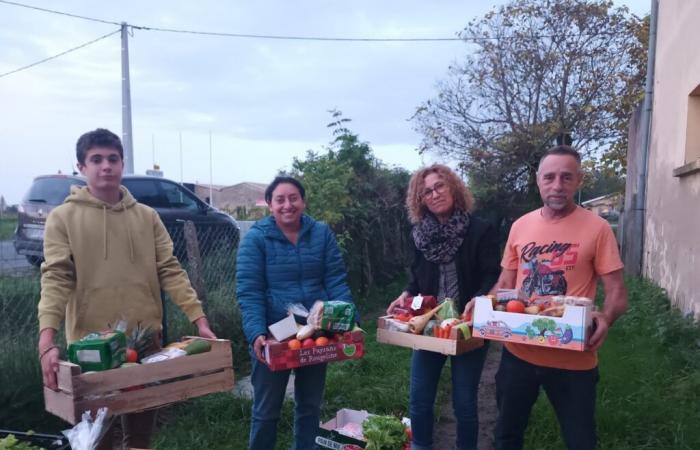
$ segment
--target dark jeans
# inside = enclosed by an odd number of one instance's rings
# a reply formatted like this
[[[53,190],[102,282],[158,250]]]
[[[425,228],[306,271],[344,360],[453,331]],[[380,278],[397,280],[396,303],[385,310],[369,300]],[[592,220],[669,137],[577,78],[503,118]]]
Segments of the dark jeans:
[[[253,367],[251,381],[254,391],[254,399],[249,447],[250,450],[269,450],[274,449],[276,444],[277,426],[291,370],[273,372],[265,365],[252,356]],[[320,407],[325,384],[326,364],[318,364],[295,369],[295,384],[294,393],[295,397],[294,420],[294,450],[315,450],[315,438],[318,433],[320,418]]]
[[[599,378],[598,368],[587,370],[569,370],[544,367],[531,364],[518,358],[503,348],[502,358],[496,377],[497,401],[499,412],[495,433],[495,450],[522,449],[524,435],[532,408],[539,394],[541,385],[554,409],[560,425],[560,430],[566,446],[570,450],[591,450],[596,448],[596,433],[595,414],[596,388]]]
[[[451,356],[452,396],[454,414],[457,421],[457,450],[476,450],[478,434],[478,412],[477,397],[479,382],[487,351],[488,344],[481,348],[456,356]],[[434,406],[439,379],[447,356],[439,353],[420,350],[414,350],[412,360],[410,391],[410,417],[413,436],[412,450],[432,449],[433,437]]]

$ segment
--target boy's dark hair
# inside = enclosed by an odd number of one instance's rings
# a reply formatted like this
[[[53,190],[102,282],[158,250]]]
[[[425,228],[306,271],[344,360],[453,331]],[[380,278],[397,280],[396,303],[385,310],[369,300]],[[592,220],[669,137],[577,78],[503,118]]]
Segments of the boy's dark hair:
[[[76,144],[76,155],[77,161],[81,164],[85,165],[85,158],[87,151],[95,147],[102,147],[114,149],[118,151],[122,160],[124,157],[122,144],[120,138],[112,132],[106,129],[100,128],[83,134],[78,140]]]
[[[302,184],[296,179],[292,177],[288,176],[277,176],[267,187],[265,191],[265,199],[266,203],[270,204],[272,199],[272,194],[273,192],[279,184],[287,183],[294,185],[298,189],[301,196],[302,200],[305,200],[305,190]]]
[[[577,150],[572,147],[568,145],[557,145],[557,146],[549,148],[540,159],[539,162],[538,167],[541,165],[543,160],[547,157],[551,155],[567,155],[571,156],[575,158],[579,165],[581,165],[581,157]]]

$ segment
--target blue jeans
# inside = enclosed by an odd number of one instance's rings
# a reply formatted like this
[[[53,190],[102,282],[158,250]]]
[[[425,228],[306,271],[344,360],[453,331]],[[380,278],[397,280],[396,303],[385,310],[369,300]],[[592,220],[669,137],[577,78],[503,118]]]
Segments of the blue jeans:
[[[499,412],[495,433],[495,450],[519,450],[523,448],[523,440],[532,408],[542,386],[552,405],[559,422],[560,430],[567,449],[572,450],[592,450],[596,448],[596,433],[595,414],[596,386],[599,379],[598,367],[588,370],[569,370],[544,367],[531,364],[518,358],[503,348],[502,358],[496,377],[497,401]]]
[[[273,372],[265,365],[252,356],[252,369],[251,381],[254,392],[249,450],[271,450],[275,448],[277,435],[277,426],[291,370]],[[320,418],[320,408],[325,384],[326,364],[318,364],[295,369],[295,384],[294,393],[295,397],[294,420],[294,450],[313,450],[315,446],[315,438],[318,433]]]
[[[476,450],[478,434],[478,387],[488,347],[487,342],[484,347],[456,356],[451,356],[452,394],[453,409],[457,424],[457,450]],[[448,356],[438,353],[420,350],[414,350],[412,358],[411,378],[410,387],[410,414],[413,437],[412,450],[422,450],[432,448],[433,439],[434,405],[441,372]]]

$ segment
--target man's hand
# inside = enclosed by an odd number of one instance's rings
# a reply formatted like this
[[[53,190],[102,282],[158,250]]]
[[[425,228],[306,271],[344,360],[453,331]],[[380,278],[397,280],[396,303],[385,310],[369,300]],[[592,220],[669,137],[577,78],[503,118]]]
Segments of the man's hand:
[[[410,292],[403,291],[400,296],[395,299],[389,306],[386,311],[387,316],[388,315],[392,315],[393,313],[393,309],[397,306],[402,305],[404,301],[408,296]]]
[[[261,362],[265,363],[265,360],[263,354],[263,348],[266,344],[266,339],[264,335],[259,335],[255,340],[253,346],[254,352],[257,359]]]
[[[593,332],[590,337],[588,341],[589,349],[595,351],[599,349],[605,341],[607,337],[609,328],[608,320],[605,315],[601,312],[595,312],[592,313],[593,328]]]
[[[609,329],[618,317],[619,317],[626,311],[628,303],[628,295],[624,283],[623,270],[618,270],[601,276],[605,295],[604,300],[604,305],[602,311],[594,312],[592,316],[593,324],[594,328],[592,334],[588,340],[588,344],[591,350],[596,350],[600,348],[606,340]]]
[[[56,391],[58,390],[57,381],[57,376],[59,356],[59,351],[58,347],[52,345],[50,349],[46,352],[41,351],[40,354],[43,354],[40,361],[41,365],[43,384],[50,389]]]
[[[208,321],[206,317],[201,317],[194,322],[198,329],[198,335],[201,337],[211,339],[216,339],[215,335],[211,329]]]

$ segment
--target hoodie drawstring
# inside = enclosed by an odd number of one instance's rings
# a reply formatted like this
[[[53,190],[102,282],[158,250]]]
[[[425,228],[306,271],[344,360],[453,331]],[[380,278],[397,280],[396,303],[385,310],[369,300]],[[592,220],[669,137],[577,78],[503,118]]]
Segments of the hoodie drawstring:
[[[134,262],[135,261],[134,254],[134,248],[133,241],[129,225],[127,216],[129,212],[128,208],[122,203],[122,207],[124,208],[124,219],[128,237],[130,249],[130,262]]]
[[[103,216],[103,259],[107,261],[107,226],[106,221],[107,223],[106,212],[106,206],[102,204]]]

